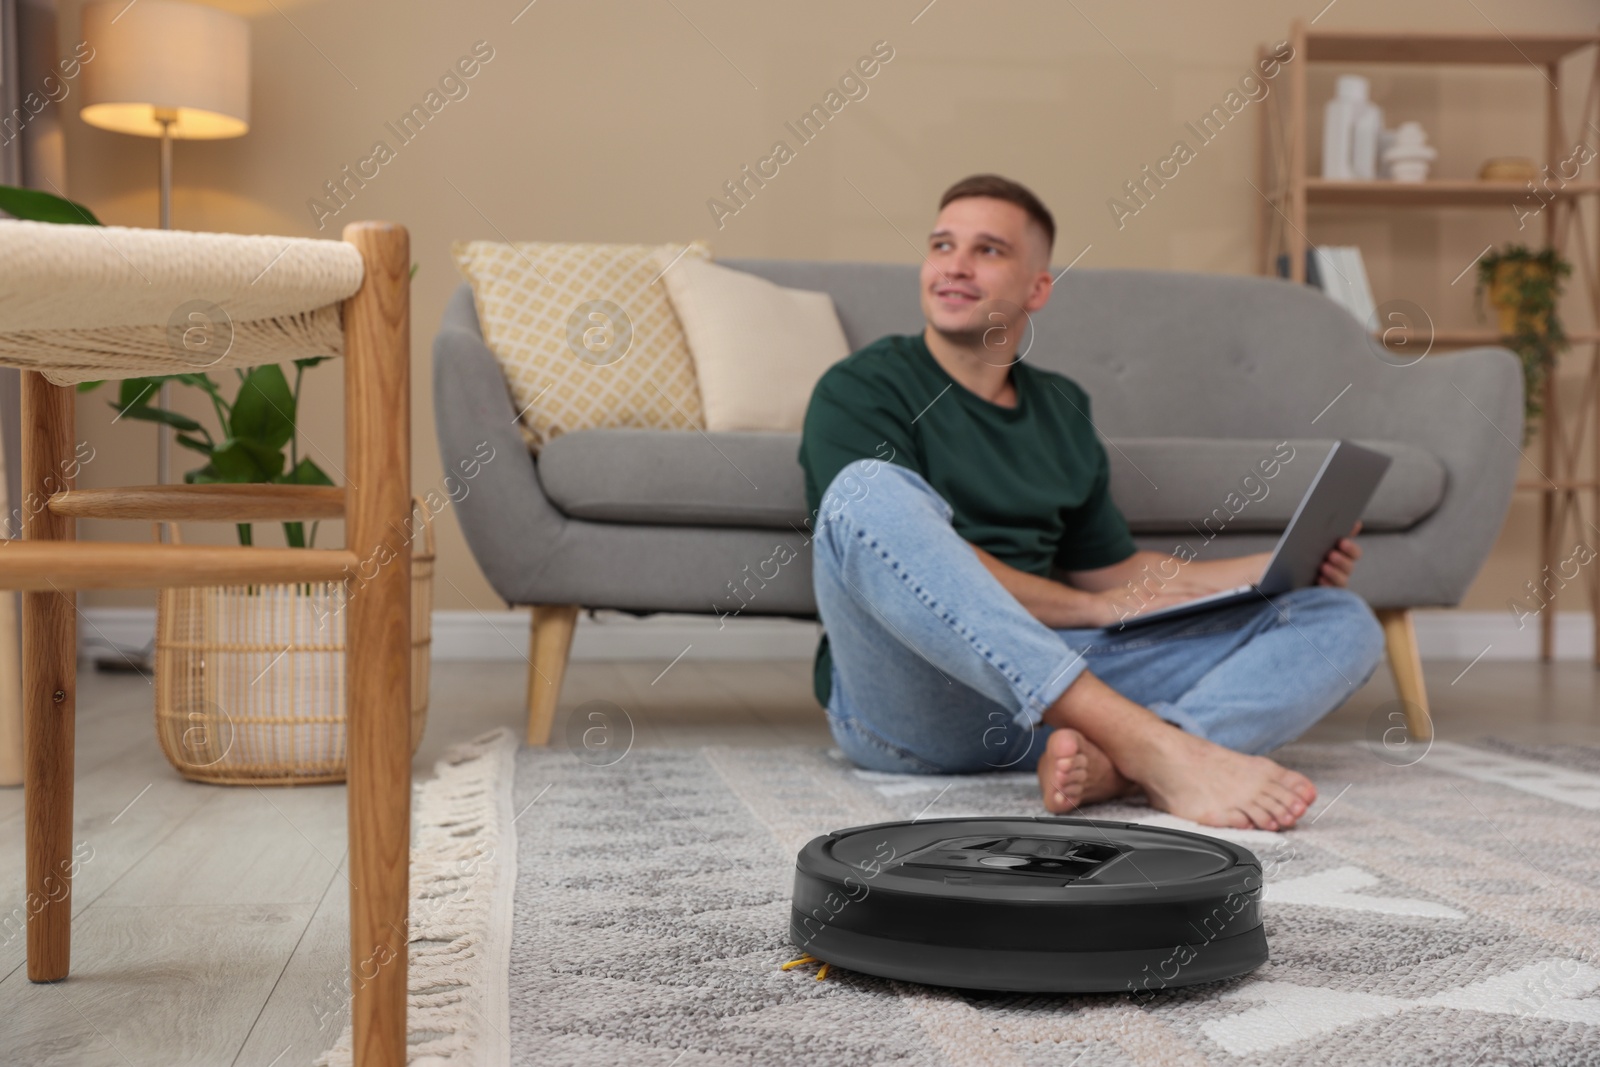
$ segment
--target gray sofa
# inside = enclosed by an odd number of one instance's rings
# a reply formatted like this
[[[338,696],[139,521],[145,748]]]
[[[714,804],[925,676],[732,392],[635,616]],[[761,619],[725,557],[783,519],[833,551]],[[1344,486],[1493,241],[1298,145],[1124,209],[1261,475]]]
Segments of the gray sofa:
[[[1270,279],[1161,272],[1074,269],[1061,276],[1049,305],[1035,317],[1028,361],[1069,375],[1087,390],[1113,466],[1112,491],[1142,547],[1166,550],[1216,534],[1207,557],[1269,549],[1334,439],[1349,438],[1387,451],[1396,459],[1365,516],[1364,558],[1352,586],[1377,609],[1388,634],[1390,659],[1414,735],[1428,735],[1427,707],[1408,608],[1457,604],[1487,554],[1506,514],[1516,473],[1522,422],[1521,376],[1515,358],[1502,348],[1482,348],[1429,358],[1406,367],[1380,357],[1355,319],[1310,288]],[[553,440],[534,462],[514,425],[515,410],[493,355],[483,344],[469,286],[463,284],[449,301],[433,348],[438,441],[447,472],[489,443],[497,452],[456,509],[468,543],[491,585],[511,605],[533,605],[528,743],[546,743],[578,609],[815,617],[797,434],[613,430],[578,431]],[[883,335],[921,330],[916,265],[727,259],[724,263],[788,286],[829,292],[852,349]],[[1270,482],[1243,480],[1283,440],[1295,453]],[[799,554],[784,566],[774,560],[779,543]]]

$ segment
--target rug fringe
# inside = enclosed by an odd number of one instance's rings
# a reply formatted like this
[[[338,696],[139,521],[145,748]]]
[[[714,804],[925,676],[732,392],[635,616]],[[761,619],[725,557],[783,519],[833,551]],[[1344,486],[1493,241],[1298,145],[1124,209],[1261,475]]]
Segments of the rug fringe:
[[[508,1019],[503,958],[507,947],[486,939],[508,932],[495,929],[500,916],[507,913],[515,866],[515,843],[503,836],[509,829],[511,767],[518,740],[508,728],[499,728],[451,747],[435,765],[435,777],[417,787],[413,805],[408,948],[408,1063],[413,1067],[458,1067],[496,1062],[490,1050],[503,1048]],[[347,1022],[336,1044],[316,1061],[317,1067],[353,1067],[351,1027]]]

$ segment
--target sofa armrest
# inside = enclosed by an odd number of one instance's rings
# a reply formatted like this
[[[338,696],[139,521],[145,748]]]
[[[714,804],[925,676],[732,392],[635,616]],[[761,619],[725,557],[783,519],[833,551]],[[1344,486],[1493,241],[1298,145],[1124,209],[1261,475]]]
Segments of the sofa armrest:
[[[525,590],[533,588],[570,523],[548,500],[539,481],[536,465],[517,426],[517,414],[496,358],[476,332],[447,322],[434,339],[434,394],[437,437],[448,490],[459,485],[451,494],[467,543],[490,585],[510,604],[528,603]]]
[[[1378,607],[1453,606],[1461,600],[1491,550],[1508,512],[1521,460],[1522,408],[1522,373],[1515,356],[1501,347],[1482,347],[1428,358],[1413,367],[1384,367],[1373,385],[1382,399],[1361,413],[1360,433],[1382,439],[1408,441],[1428,449],[1446,467],[1447,489],[1438,509],[1394,541],[1401,553],[1384,568],[1358,568],[1353,586]],[[1393,603],[1395,590],[1403,586],[1411,591],[1406,604]]]

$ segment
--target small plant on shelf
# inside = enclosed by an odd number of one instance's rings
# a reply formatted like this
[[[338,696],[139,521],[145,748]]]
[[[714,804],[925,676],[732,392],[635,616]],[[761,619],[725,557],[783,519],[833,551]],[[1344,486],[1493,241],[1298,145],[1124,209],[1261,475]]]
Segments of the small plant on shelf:
[[[1571,274],[1573,265],[1553,249],[1548,248],[1535,252],[1522,245],[1510,245],[1503,249],[1491,252],[1479,260],[1477,293],[1481,314],[1484,293],[1497,311],[1501,335],[1522,362],[1525,406],[1524,443],[1531,439],[1543,410],[1545,387],[1559,354],[1569,346],[1557,308],[1565,278]]]

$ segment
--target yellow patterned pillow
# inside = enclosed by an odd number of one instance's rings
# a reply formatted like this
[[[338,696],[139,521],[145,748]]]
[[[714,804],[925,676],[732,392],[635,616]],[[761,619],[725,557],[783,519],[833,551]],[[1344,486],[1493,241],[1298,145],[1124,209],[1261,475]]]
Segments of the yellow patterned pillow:
[[[680,255],[711,259],[708,244],[640,245],[523,242],[457,241],[452,245],[453,260],[472,286],[483,337],[500,364],[518,410],[521,433],[535,452],[559,434],[579,429],[621,427],[697,430],[705,422],[688,343],[661,276]]]

